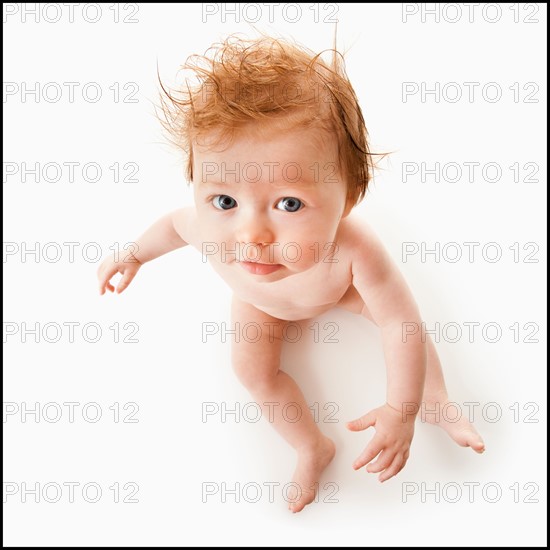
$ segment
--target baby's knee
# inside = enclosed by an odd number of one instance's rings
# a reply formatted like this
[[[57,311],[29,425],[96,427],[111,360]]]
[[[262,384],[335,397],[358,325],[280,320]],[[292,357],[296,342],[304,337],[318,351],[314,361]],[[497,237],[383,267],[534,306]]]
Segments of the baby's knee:
[[[268,390],[273,385],[278,372],[278,365],[270,365],[262,364],[256,361],[249,361],[233,358],[232,365],[235,372],[239,380],[249,391]]]

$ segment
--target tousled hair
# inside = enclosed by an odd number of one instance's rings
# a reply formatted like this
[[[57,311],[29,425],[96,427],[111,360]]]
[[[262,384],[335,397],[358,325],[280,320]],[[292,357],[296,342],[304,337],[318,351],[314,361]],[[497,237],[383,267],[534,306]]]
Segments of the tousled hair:
[[[251,40],[232,35],[223,42],[212,46],[201,56],[192,54],[181,69],[192,71],[198,83],[192,87],[187,80],[184,90],[169,91],[160,79],[160,120],[168,134],[169,140],[184,151],[187,157],[187,178],[193,181],[193,141],[214,133],[219,141],[230,140],[236,131],[252,122],[269,122],[276,119],[288,129],[298,127],[318,129],[337,139],[339,167],[347,182],[347,199],[354,205],[363,199],[372,176],[374,164],[369,150],[368,135],[357,97],[345,71],[343,57],[334,48],[331,67],[317,54],[284,40],[266,37]]]

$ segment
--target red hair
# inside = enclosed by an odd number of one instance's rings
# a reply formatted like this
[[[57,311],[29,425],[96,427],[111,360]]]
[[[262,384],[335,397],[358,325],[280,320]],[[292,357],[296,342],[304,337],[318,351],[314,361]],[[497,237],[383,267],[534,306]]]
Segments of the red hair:
[[[187,156],[187,176],[191,182],[193,178],[193,140],[216,131],[220,140],[231,138],[235,130],[253,121],[261,123],[277,118],[289,129],[295,127],[315,127],[327,131],[329,137],[334,135],[338,142],[339,167],[347,182],[349,202],[356,205],[363,198],[372,175],[373,165],[364,118],[355,93],[346,74],[342,57],[335,49],[331,68],[322,60],[320,55],[294,44],[278,39],[264,37],[256,40],[246,40],[233,35],[220,44],[215,44],[206,51],[204,56],[191,55],[182,68],[192,71],[198,81],[197,85],[178,92],[169,92],[161,82],[161,121],[173,143],[184,150]]]

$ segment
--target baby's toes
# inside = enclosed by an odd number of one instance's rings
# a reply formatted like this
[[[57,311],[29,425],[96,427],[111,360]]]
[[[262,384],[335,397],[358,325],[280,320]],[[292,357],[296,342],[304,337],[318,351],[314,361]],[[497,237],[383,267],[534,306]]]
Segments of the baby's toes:
[[[484,452],[485,450],[485,445],[483,440],[480,435],[475,432],[473,433],[472,433],[468,441],[468,445],[475,451],[480,454]]]
[[[485,446],[483,440],[474,428],[471,425],[469,426],[456,427],[456,429],[452,431],[451,435],[455,442],[464,447],[471,447],[475,452],[481,453],[485,450]]]
[[[312,502],[315,498],[315,490],[302,491],[298,491],[292,487],[293,492],[291,495],[291,491],[288,492],[289,504],[288,508],[291,512],[296,513],[301,511],[304,507]]]

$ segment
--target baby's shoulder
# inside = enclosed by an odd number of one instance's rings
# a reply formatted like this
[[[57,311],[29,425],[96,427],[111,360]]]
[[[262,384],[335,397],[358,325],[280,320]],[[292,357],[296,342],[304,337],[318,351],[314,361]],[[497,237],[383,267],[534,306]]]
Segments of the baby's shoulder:
[[[368,251],[374,248],[382,246],[380,241],[371,226],[364,221],[364,219],[353,213],[342,219],[338,229],[338,243],[341,248],[345,250],[349,250],[357,254],[363,251]]]
[[[363,219],[353,213],[342,220],[338,233],[338,239],[339,251],[343,257],[348,258],[353,273],[376,270],[377,272],[382,266],[387,265],[389,259],[388,254],[384,245],[371,226]]]
[[[199,232],[198,220],[195,206],[181,208],[174,213],[173,220],[174,228],[179,235],[185,242],[201,251],[201,240]]]

